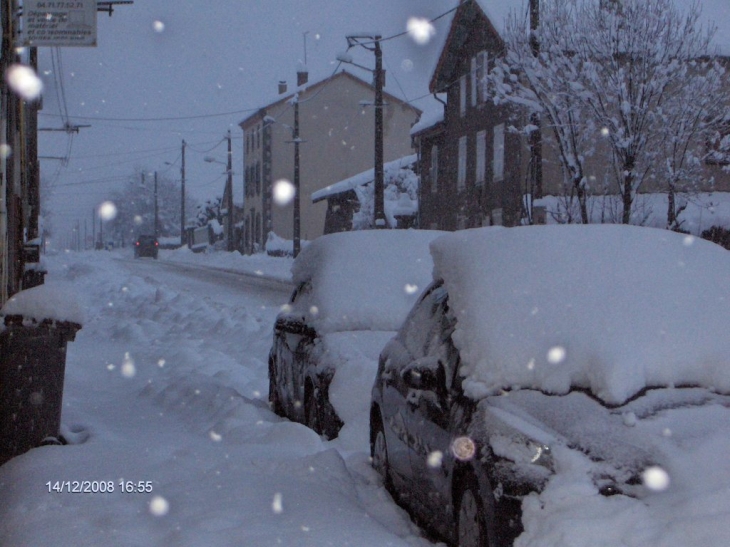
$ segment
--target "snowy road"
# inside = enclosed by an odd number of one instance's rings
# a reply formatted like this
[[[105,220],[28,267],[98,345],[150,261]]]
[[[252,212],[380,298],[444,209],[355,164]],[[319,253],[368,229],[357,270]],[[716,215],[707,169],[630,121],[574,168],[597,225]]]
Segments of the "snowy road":
[[[344,451],[334,442],[323,442],[313,431],[275,416],[266,405],[267,374],[266,365],[273,319],[290,290],[285,284],[265,282],[236,274],[205,271],[198,267],[169,264],[161,252],[161,261],[131,261],[124,253],[86,253],[50,256],[48,282],[74,286],[86,303],[87,318],[75,342],[69,345],[62,426],[74,445],[38,448],[0,467],[0,545],[224,546],[313,545],[430,545],[389,497],[368,464],[366,451]],[[87,480],[105,484],[106,493],[69,493],[72,482]],[[130,481],[143,492],[123,492],[121,486]]]

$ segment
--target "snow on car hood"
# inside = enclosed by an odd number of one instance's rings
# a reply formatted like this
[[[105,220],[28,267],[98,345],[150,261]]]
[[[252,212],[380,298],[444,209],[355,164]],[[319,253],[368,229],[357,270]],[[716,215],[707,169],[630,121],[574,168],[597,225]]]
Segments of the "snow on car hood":
[[[554,474],[541,492],[528,495],[523,502],[523,522],[525,531],[516,544],[525,547],[556,545],[591,547],[597,545],[647,545],[673,547],[692,545],[726,545],[730,532],[730,461],[726,456],[730,447],[730,411],[727,398],[699,388],[652,390],[621,408],[609,409],[584,394],[573,392],[565,396],[551,396],[528,390],[513,392],[503,397],[489,397],[480,403],[481,409],[494,399],[499,409],[550,430],[558,430],[578,451],[560,443],[553,444]],[[623,479],[639,471],[640,484],[626,490],[631,496],[598,496],[598,481],[609,468],[626,470]],[[634,458],[643,454],[649,457],[649,461]],[[622,491],[628,486],[619,482]]]
[[[477,399],[512,387],[534,388],[549,393],[567,393],[572,386],[585,388],[607,403],[620,404],[647,386],[700,385],[730,392],[730,340],[726,330],[730,320],[730,253],[717,245],[693,237],[657,229],[614,225],[517,227],[509,229],[487,228],[456,232],[433,241],[434,278],[443,279],[458,323],[452,339],[460,351],[466,394]]]
[[[330,234],[318,238],[302,251],[292,266],[292,279],[296,285],[307,283],[309,287],[296,301],[291,312],[303,315],[320,333],[359,330],[393,331],[397,330],[422,291],[430,283],[433,265],[429,252],[429,243],[444,232],[420,230],[375,230]]]
[[[652,465],[659,465],[673,472],[673,455],[679,454],[684,446],[691,446],[696,439],[711,436],[721,422],[730,419],[730,397],[717,394],[702,388],[663,388],[648,391],[640,397],[621,407],[609,408],[584,392],[574,391],[565,395],[549,395],[535,390],[519,390],[485,398],[479,406],[489,420],[494,417],[532,439],[549,446],[560,444],[576,448],[598,461],[605,461],[614,467],[639,472]]]

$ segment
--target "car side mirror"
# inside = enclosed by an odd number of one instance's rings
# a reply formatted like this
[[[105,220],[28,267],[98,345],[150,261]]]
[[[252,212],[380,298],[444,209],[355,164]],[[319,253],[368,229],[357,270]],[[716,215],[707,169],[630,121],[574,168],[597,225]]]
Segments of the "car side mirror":
[[[282,332],[309,337],[314,338],[316,334],[315,330],[304,322],[304,317],[286,314],[278,317],[275,324],[275,332]]]
[[[401,376],[406,386],[412,389],[424,390],[438,392],[442,391],[445,385],[445,371],[442,363],[435,357],[425,357],[416,360],[404,369]]]

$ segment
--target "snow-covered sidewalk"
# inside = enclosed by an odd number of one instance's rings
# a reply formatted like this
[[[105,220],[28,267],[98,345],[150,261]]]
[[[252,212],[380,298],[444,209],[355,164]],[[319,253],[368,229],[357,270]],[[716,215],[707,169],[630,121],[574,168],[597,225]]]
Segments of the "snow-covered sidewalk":
[[[47,257],[48,283],[75,288],[86,310],[86,320],[74,343],[69,343],[63,409],[63,432],[74,445],[37,448],[0,466],[0,543],[4,545],[138,545],[222,545],[430,545],[390,499],[369,466],[366,451],[322,441],[313,431],[275,416],[267,407],[267,359],[274,317],[289,294],[282,288],[278,302],[267,293],[243,286],[239,290],[170,274],[153,261],[131,261],[128,249],[112,252],[65,253]],[[227,254],[190,256],[186,251],[161,252],[160,261],[194,262],[286,280],[291,260],[236,257]],[[75,481],[96,481],[96,487],[114,492],[70,493]]]

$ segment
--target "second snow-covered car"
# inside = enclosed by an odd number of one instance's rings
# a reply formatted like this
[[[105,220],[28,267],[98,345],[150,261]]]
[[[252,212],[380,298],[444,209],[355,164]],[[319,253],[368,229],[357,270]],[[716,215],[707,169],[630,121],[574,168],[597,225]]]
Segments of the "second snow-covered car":
[[[379,230],[338,233],[317,238],[301,252],[292,266],[292,277],[296,288],[289,302],[277,317],[269,360],[269,400],[275,412],[308,426],[329,438],[336,436],[342,424],[350,419],[362,419],[367,432],[369,396],[380,350],[392,336],[431,277],[432,264],[429,252],[429,242],[444,232],[417,230]]]
[[[371,397],[371,462],[395,497],[416,519],[459,547],[508,545],[524,530],[520,545],[701,545],[709,527],[714,537],[729,537],[730,466],[726,462],[730,439],[730,253],[713,243],[664,230],[624,226],[590,225],[476,229],[449,234],[431,243],[435,276],[396,335],[382,351]]]

